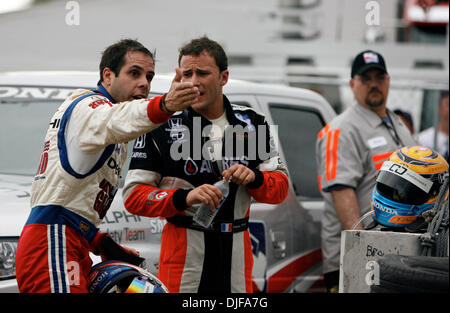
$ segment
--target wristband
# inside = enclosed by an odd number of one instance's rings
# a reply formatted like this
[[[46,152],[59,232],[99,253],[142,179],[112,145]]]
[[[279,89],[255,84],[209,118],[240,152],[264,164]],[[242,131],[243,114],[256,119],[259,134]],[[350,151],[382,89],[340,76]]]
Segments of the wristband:
[[[175,113],[175,111],[172,111],[168,109],[165,103],[165,98],[167,94],[164,94],[162,98],[161,97],[160,106],[161,111],[165,112],[166,114],[171,115]]]

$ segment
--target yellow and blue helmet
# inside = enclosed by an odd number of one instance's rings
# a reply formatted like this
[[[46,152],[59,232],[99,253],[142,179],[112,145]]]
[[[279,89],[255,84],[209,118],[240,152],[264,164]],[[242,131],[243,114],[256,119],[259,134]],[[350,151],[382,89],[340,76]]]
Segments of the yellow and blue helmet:
[[[390,227],[404,227],[416,220],[424,212],[433,208],[437,199],[440,189],[445,179],[448,175],[449,166],[447,162],[440,154],[433,150],[422,146],[414,146],[410,147],[404,147],[394,152],[387,161],[384,162],[377,176],[375,186],[372,195],[371,207],[374,212],[374,218],[379,224]]]

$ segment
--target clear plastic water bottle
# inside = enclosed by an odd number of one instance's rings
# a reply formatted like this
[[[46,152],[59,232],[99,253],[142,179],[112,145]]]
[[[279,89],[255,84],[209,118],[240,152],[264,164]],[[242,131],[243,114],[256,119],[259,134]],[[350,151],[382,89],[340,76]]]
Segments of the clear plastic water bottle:
[[[213,184],[222,191],[223,198],[220,202],[219,206],[212,212],[210,208],[210,205],[201,203],[198,208],[193,218],[194,221],[207,229],[211,225],[212,221],[216,215],[229,194],[229,182],[223,179]]]

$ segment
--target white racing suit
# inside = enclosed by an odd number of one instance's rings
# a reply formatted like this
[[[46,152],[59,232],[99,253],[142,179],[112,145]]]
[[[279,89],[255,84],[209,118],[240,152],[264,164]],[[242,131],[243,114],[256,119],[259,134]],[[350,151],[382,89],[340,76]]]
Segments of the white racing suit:
[[[88,251],[96,251],[98,242],[98,227],[106,213],[118,188],[122,168],[126,158],[127,142],[157,127],[170,117],[160,110],[161,97],[116,103],[101,84],[96,91],[80,89],[73,92],[61,105],[51,119],[46,136],[40,163],[32,184],[31,212],[19,240],[16,261],[16,269],[18,285],[21,292],[87,292],[87,275],[92,264]]]

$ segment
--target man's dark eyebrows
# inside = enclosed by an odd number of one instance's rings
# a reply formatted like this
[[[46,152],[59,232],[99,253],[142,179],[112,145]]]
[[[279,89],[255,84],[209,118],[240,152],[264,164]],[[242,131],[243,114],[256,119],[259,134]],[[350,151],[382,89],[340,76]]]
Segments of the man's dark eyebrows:
[[[129,70],[133,69],[137,69],[141,71],[145,71],[144,70],[141,66],[137,65],[134,65],[130,66]]]
[[[136,65],[132,65],[129,69],[129,70],[136,69],[141,70],[139,71],[144,71],[144,68],[140,67],[142,66]],[[150,75],[154,76],[155,74],[155,72],[153,71],[148,71],[146,75]]]

